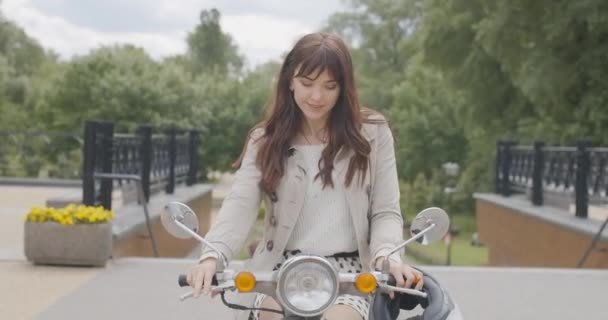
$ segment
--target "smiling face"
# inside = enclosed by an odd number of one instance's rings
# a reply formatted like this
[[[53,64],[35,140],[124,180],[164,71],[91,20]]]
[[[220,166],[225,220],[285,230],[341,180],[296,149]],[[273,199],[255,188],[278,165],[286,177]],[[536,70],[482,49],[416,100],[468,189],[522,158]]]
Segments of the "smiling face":
[[[293,91],[294,99],[298,107],[302,112],[307,122],[317,128],[325,126],[329,117],[331,111],[335,106],[340,93],[340,88],[338,82],[331,76],[327,70],[320,72],[317,70],[308,75],[302,75],[293,77],[291,87]]]
[[[264,138],[260,145],[256,162],[262,172],[261,189],[268,194],[275,192],[286,170],[285,163],[293,144],[326,144],[322,157],[323,165],[319,174],[325,186],[333,186],[333,162],[338,152],[343,146],[355,152],[351,159],[344,183],[348,187],[354,180],[355,173],[360,172],[364,178],[368,168],[370,144],[363,136],[360,129],[368,116],[362,112],[355,84],[353,62],[348,47],[338,35],[327,33],[312,33],[302,37],[286,55],[275,82],[274,96],[269,104],[265,119],[257,127],[265,128]]]

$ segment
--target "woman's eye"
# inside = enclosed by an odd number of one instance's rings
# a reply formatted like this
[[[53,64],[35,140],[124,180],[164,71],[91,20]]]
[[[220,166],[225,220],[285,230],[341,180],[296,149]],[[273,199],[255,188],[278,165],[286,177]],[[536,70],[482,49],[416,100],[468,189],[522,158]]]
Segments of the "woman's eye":
[[[311,82],[301,81],[301,84],[306,87],[308,87],[312,86],[312,83]]]
[[[333,85],[331,86],[326,86],[326,89],[331,90],[333,90],[337,88],[337,85]]]

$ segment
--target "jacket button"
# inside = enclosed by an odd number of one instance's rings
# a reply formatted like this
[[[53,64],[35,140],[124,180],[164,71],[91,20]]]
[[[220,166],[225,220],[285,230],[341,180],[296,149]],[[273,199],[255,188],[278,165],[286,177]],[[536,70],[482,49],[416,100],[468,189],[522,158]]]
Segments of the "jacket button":
[[[268,251],[272,251],[272,250],[274,246],[274,244],[272,240],[269,240],[266,245],[266,247]]]
[[[278,197],[276,193],[277,192],[272,192],[269,196],[270,200],[274,203],[276,203],[278,201]]]
[[[270,222],[271,226],[276,226],[277,223],[276,218],[273,214],[270,218]]]

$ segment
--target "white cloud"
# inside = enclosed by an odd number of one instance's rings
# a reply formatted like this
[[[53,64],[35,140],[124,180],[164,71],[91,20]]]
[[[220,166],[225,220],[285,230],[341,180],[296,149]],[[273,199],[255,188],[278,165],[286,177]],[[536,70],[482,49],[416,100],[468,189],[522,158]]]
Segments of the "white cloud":
[[[101,32],[88,28],[75,25],[58,16],[47,15],[29,6],[26,0],[14,0],[6,1],[7,5],[3,9],[4,14],[26,30],[29,35],[37,39],[45,48],[49,48],[59,53],[62,58],[69,58],[75,55],[86,54],[89,50],[100,46],[121,43],[128,43],[145,48],[152,57],[157,58],[185,51],[184,33],[177,31],[162,33],[112,32]]]
[[[222,23],[223,29],[230,34],[247,55],[249,62],[253,65],[261,63],[270,59],[275,59],[280,58],[280,55],[289,49],[300,36],[313,31],[311,27],[298,22],[280,19],[265,15],[233,15],[224,17]]]
[[[127,43],[143,47],[153,57],[158,59],[170,55],[182,53],[186,50],[186,35],[197,25],[199,12],[203,9],[215,7],[222,13],[221,27],[232,36],[250,65],[254,65],[277,58],[291,47],[296,39],[304,34],[318,29],[321,23],[333,12],[339,8],[338,0],[328,1],[320,0],[304,2],[287,2],[276,0],[248,1],[244,0],[179,0],[132,0],[127,5],[121,0],[107,0],[103,2],[82,0],[78,1],[62,0],[3,0],[0,5],[2,12],[7,18],[14,21],[46,48],[52,49],[65,59],[78,55],[85,54],[91,49],[104,45]],[[125,16],[132,17],[132,21],[125,20]],[[107,19],[114,14],[117,19]],[[119,10],[134,10],[127,13]]]

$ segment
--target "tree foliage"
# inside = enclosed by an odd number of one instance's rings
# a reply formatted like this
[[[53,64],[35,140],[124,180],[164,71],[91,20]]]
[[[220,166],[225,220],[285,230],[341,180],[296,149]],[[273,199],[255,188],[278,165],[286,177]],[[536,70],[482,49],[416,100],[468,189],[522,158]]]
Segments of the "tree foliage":
[[[0,129],[11,132],[36,129],[61,134],[57,136],[39,137],[37,141],[27,140],[29,136],[11,134],[9,142],[0,146],[0,155],[6,155],[0,162],[0,174],[35,176],[47,172],[63,177],[78,178],[82,139],[69,138],[72,134],[81,136],[84,121],[94,119],[114,122],[116,132],[133,131],[138,125],[151,124],[159,134],[169,127],[197,129],[203,132],[200,156],[202,170],[228,170],[239,155],[247,132],[261,117],[267,96],[270,92],[270,82],[278,67],[276,63],[269,63],[250,70],[242,70],[242,59],[230,36],[222,31],[217,9],[201,11],[200,22],[187,38],[188,52],[155,62],[143,49],[130,45],[120,45],[100,47],[64,63],[58,62],[55,54],[47,53],[12,22],[0,19],[0,110],[3,115],[0,119]],[[30,164],[18,159],[31,158]]]
[[[606,145],[608,139],[602,131],[608,124],[606,109],[608,84],[599,76],[608,71],[607,43],[603,40],[608,39],[608,4],[604,1],[505,1],[469,1],[455,0],[445,1],[427,0],[425,4],[424,26],[421,30],[425,60],[428,64],[441,69],[453,89],[463,92],[467,107],[463,121],[472,147],[467,158],[467,165],[459,185],[465,194],[488,187],[492,176],[492,155],[496,140],[501,137],[512,137],[524,143],[539,139],[553,143],[570,144],[583,137],[591,137],[596,145]]]
[[[25,106],[31,105],[32,102],[28,100],[35,89],[33,83],[35,77],[47,58],[43,49],[35,40],[27,36],[23,30],[0,15],[0,109],[6,122],[0,120],[0,125],[4,127],[17,124],[14,120],[19,119],[23,120],[26,112],[32,110],[24,110]]]
[[[391,120],[396,139],[398,167],[407,212],[446,200],[443,190],[447,183],[441,168],[445,162],[458,163],[461,169],[451,203],[459,208],[471,207],[471,192],[487,190],[492,185],[495,143],[498,138],[512,137],[524,142],[541,139],[550,143],[570,143],[582,137],[591,137],[596,145],[608,145],[608,137],[602,130],[608,126],[608,84],[602,76],[608,72],[608,4],[603,0],[537,0],[349,0],[350,8],[331,16],[324,30],[341,34],[350,44],[355,64],[359,93],[364,104],[385,113]],[[198,25],[187,35],[187,52],[159,61],[153,60],[143,49],[128,45],[102,47],[63,63],[13,23],[0,16],[0,130],[26,128],[79,133],[86,118],[114,121],[119,130],[133,129],[137,124],[149,123],[160,129],[175,126],[202,130],[201,167],[205,170],[227,170],[240,153],[247,131],[261,118],[264,106],[271,93],[271,82],[279,67],[276,61],[248,70],[243,69],[243,59],[231,36],[221,29],[219,10],[201,10]],[[73,172],[58,163],[78,162],[78,143],[53,141],[37,148],[59,156],[21,161],[24,150],[6,149],[7,138],[0,143],[0,164],[8,163],[22,174],[35,175],[45,165],[53,165],[56,171]]]
[[[492,183],[495,145],[498,138],[511,137],[523,142],[540,139],[553,143],[570,143],[583,137],[592,137],[596,145],[606,144],[608,139],[601,129],[608,125],[608,113],[605,108],[608,85],[600,76],[607,72],[608,3],[600,0],[573,1],[473,0],[410,0],[388,1],[352,0],[350,10],[336,14],[330,19],[326,30],[339,33],[351,43],[363,100],[390,115],[398,142],[397,149],[399,175],[405,180],[403,192],[428,192],[427,184],[442,183],[436,177],[443,162],[457,162],[462,168],[454,200],[456,204],[471,204],[471,192],[489,189]],[[425,198],[407,195],[412,199]]]
[[[193,74],[197,74],[213,72],[217,75],[236,74],[241,70],[243,63],[242,58],[239,56],[237,47],[234,43],[231,36],[223,32],[220,25],[220,20],[221,14],[216,8],[209,10],[204,10],[200,13],[199,22],[194,31],[189,34],[187,39],[188,49],[188,55]]]
[[[600,75],[608,71],[608,59],[606,39],[608,35],[608,4],[604,1],[465,1],[456,0],[438,1],[427,1],[424,45],[425,55],[430,63],[441,67],[449,77],[453,85],[466,91],[470,102],[471,116],[476,120],[519,137],[541,137],[566,143],[585,136],[593,137],[597,144],[608,142],[600,129],[608,124],[608,116],[602,110],[607,102],[606,83]],[[452,23],[440,23],[447,20]]]
[[[42,98],[41,93],[48,82],[49,70],[53,69],[55,64],[55,56],[50,53],[46,53],[36,40],[26,35],[24,31],[15,24],[7,19],[0,13],[0,175],[5,175],[13,173],[20,175],[31,175],[37,173],[42,162],[40,158],[34,156],[37,146],[26,146],[22,144],[29,142],[24,137],[12,134],[16,131],[23,131],[40,127],[31,117]]]

